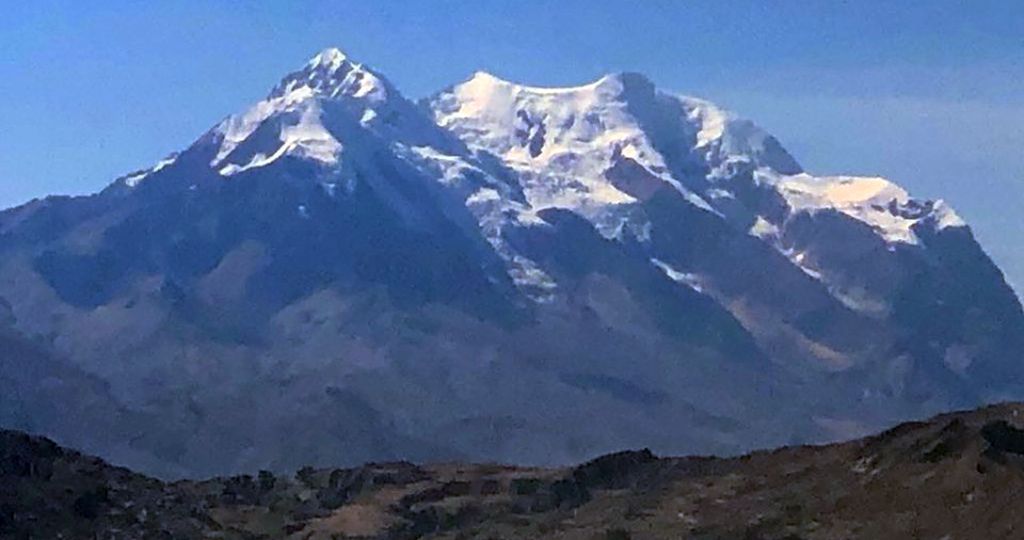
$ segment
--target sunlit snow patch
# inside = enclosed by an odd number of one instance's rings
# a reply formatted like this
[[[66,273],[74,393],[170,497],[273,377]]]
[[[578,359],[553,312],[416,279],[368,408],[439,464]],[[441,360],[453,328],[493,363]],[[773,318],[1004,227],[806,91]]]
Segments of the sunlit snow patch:
[[[816,177],[804,173],[790,176],[781,176],[769,171],[761,170],[759,176],[775,184],[793,210],[814,212],[823,209],[832,209],[854,218],[870,226],[887,241],[910,244],[916,244],[920,241],[912,228],[925,219],[933,220],[938,229],[965,225],[963,221],[944,201],[925,201],[911,198],[904,189],[884,178],[848,176]]]
[[[134,187],[138,186],[141,182],[152,174],[157,172],[174,163],[177,158],[177,154],[175,153],[159,161],[151,168],[147,170],[125,177],[123,181],[126,186],[135,188]]]

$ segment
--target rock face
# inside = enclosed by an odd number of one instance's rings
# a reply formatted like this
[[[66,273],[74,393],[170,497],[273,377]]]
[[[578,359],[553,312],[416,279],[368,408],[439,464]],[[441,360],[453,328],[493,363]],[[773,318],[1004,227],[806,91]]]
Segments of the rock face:
[[[191,146],[88,197],[51,197],[0,213],[0,295],[6,328],[62,368],[61,375],[3,379],[20,392],[45,395],[48,380],[84,380],[60,407],[103,401],[113,441],[55,421],[42,402],[0,394],[2,409],[20,411],[7,425],[28,428],[153,474],[191,476],[393,459],[469,459],[536,464],[569,463],[626,447],[644,446],[663,453],[735,453],[757,447],[852,437],[902,419],[1024,394],[1024,315],[1014,293],[953,211],[942,201],[920,201],[884,178],[808,175],[773,136],[707,102],[662,92],[636,73],[610,75],[586,86],[558,89],[521,86],[482,73],[416,104],[404,98],[385,77],[329,48],[281,81],[262,102],[215,125]],[[16,374],[39,368],[34,355],[0,348],[0,367]]]
[[[557,539],[791,539],[1016,538],[1024,525],[1016,504],[1024,484],[1024,404],[1005,404],[903,425],[869,438],[828,446],[786,448],[729,459],[705,457],[663,458],[647,450],[618,452],[577,466],[554,469],[469,464],[419,465],[406,462],[375,463],[348,469],[302,468],[293,475],[260,474],[164,483],[60,447],[46,439],[0,430],[0,536],[7,538],[120,538],[331,539],[336,538]]]

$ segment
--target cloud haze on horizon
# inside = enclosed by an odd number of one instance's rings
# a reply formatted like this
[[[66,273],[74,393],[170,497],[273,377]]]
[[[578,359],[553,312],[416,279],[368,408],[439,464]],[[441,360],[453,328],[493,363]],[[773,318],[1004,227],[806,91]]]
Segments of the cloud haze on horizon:
[[[536,85],[578,85],[613,71],[640,71],[665,89],[709,99],[765,126],[812,172],[886,175],[920,196],[950,200],[1018,288],[1024,287],[1024,114],[1024,4],[1009,2],[862,2],[828,5],[794,1],[758,2],[545,2],[531,0],[516,2],[212,2],[104,2],[101,7],[47,1],[6,6],[0,25],[0,100],[5,106],[0,143],[0,206],[6,207],[49,194],[94,192],[122,173],[148,166],[171,151],[183,148],[219,119],[262,97],[277,80],[324,46],[337,46],[388,76],[409,97],[420,98],[482,69],[511,80]]]

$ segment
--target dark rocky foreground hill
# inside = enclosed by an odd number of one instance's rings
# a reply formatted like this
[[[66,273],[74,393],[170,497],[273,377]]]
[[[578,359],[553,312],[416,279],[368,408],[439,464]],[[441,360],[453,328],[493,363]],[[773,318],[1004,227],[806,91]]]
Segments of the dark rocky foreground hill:
[[[961,539],[1020,538],[1024,533],[1024,517],[1018,511],[1024,484],[1024,404],[1016,403],[939,416],[925,422],[904,424],[876,436],[831,446],[786,448],[729,459],[706,457],[662,458],[641,450],[608,455],[572,468],[548,469],[487,465],[416,465],[403,462],[372,464],[350,469],[303,469],[291,476],[257,475],[165,483],[60,447],[49,440],[12,431],[0,431],[0,538],[311,538],[571,538],[590,539],[659,538],[754,539],[898,538]]]

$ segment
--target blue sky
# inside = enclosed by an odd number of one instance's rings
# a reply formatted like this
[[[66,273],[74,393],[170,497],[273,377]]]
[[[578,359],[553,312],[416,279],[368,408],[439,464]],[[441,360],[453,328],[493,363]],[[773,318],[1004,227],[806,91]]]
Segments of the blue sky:
[[[537,85],[580,84],[612,71],[640,71],[664,88],[710,99],[766,126],[813,173],[885,174],[923,197],[944,197],[963,215],[1018,288],[1024,287],[1024,2],[1014,1],[700,1],[447,1],[251,1],[47,2],[8,2],[0,15],[0,204],[10,206],[44,194],[94,192],[119,175],[147,165],[190,142],[219,119],[262,97],[281,76],[296,68],[320,48],[336,46],[387,75],[407,96],[419,98],[483,69],[512,80]]]

